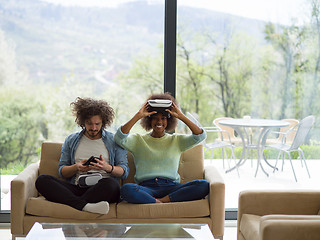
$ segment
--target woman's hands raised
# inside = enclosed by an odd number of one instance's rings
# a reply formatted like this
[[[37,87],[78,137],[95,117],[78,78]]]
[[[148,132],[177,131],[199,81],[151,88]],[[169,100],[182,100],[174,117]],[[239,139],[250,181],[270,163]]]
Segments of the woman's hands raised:
[[[148,109],[149,105],[147,101],[141,108],[136,115],[138,115],[139,119],[142,119],[143,118],[151,115],[157,113],[156,111],[149,112]]]
[[[173,102],[172,101],[171,109],[166,109],[166,111],[170,113],[171,116],[177,118],[181,120],[184,115],[180,110],[177,105]]]
[[[139,111],[135,114],[131,120],[130,120],[125,124],[121,127],[121,129],[122,133],[127,134],[129,133],[131,129],[137,121],[138,121],[143,118],[151,115],[156,113],[156,111],[149,112],[148,109],[148,102],[146,102]]]

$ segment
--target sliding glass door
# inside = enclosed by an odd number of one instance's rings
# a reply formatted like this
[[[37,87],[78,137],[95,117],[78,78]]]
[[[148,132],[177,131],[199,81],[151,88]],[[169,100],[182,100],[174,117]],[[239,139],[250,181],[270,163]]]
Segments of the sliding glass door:
[[[220,149],[215,151],[212,158],[211,151],[206,151],[207,164],[212,164],[219,168],[226,182],[226,210],[236,210],[239,191],[250,189],[315,189],[319,179],[317,171],[320,165],[319,154],[319,120],[320,112],[319,95],[320,71],[319,67],[320,55],[319,1],[251,1],[247,0],[237,1],[208,1],[178,1],[177,77],[177,97],[180,101],[183,110],[194,114],[203,126],[214,126],[213,121],[219,117],[242,118],[247,115],[252,118],[277,120],[286,119],[295,119],[299,121],[309,115],[315,115],[316,121],[314,125],[301,148],[307,160],[311,177],[310,179],[305,168],[299,160],[297,153],[293,154],[293,164],[297,177],[296,182],[289,161],[285,160],[283,166],[279,163],[276,172],[263,161],[263,166],[269,177],[260,170],[255,178],[257,155],[256,150],[249,151],[246,162],[238,168],[239,173],[235,170],[225,174],[225,171],[235,165],[242,153],[242,146],[234,142],[236,161],[223,161]],[[265,154],[270,164],[274,165],[278,155],[277,151],[266,150]],[[247,129],[250,140],[257,137],[257,129]],[[214,141],[218,137],[209,135],[207,141]],[[279,134],[269,134],[270,138],[277,139]],[[280,131],[276,128],[271,131]]]

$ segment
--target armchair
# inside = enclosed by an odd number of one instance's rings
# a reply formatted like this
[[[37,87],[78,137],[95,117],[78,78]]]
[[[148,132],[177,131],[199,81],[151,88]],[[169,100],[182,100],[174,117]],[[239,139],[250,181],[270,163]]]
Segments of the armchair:
[[[269,240],[273,239],[282,240],[302,240],[300,239],[317,240],[320,238],[320,217],[319,213],[320,205],[320,191],[287,191],[283,192],[277,191],[244,191],[239,194],[239,199],[237,223],[237,240]]]

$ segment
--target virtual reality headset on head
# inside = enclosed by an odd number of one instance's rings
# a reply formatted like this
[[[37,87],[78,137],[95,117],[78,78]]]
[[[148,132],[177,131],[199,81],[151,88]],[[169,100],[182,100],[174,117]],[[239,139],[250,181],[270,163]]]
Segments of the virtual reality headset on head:
[[[172,105],[172,101],[171,100],[163,99],[154,99],[152,100],[148,100],[148,106],[149,104],[148,110],[149,112],[156,111],[166,115],[168,117],[170,117],[170,115],[166,110],[166,109],[170,109]]]

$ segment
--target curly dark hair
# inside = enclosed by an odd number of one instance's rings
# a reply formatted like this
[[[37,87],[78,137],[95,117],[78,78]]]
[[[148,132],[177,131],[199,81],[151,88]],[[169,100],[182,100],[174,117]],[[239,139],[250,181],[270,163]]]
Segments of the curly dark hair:
[[[89,119],[94,116],[98,115],[101,116],[102,120],[102,128],[103,130],[106,126],[110,126],[112,124],[114,117],[114,111],[113,109],[106,101],[102,100],[97,100],[90,98],[82,98],[78,97],[75,101],[70,104],[71,108],[72,108],[72,112],[76,117],[75,121],[80,127],[84,128],[85,126],[85,121]]]
[[[178,107],[178,103],[174,97],[168,92],[165,93],[155,94],[150,95],[147,99],[148,102],[148,100],[159,99],[166,99],[170,100],[176,104]],[[178,122],[176,118],[174,117],[171,117],[167,118],[167,126],[165,130],[168,132],[173,131],[176,127]],[[151,120],[152,122],[152,114],[150,117],[146,117],[142,119],[141,118],[140,125],[147,131],[148,131],[152,129]]]

